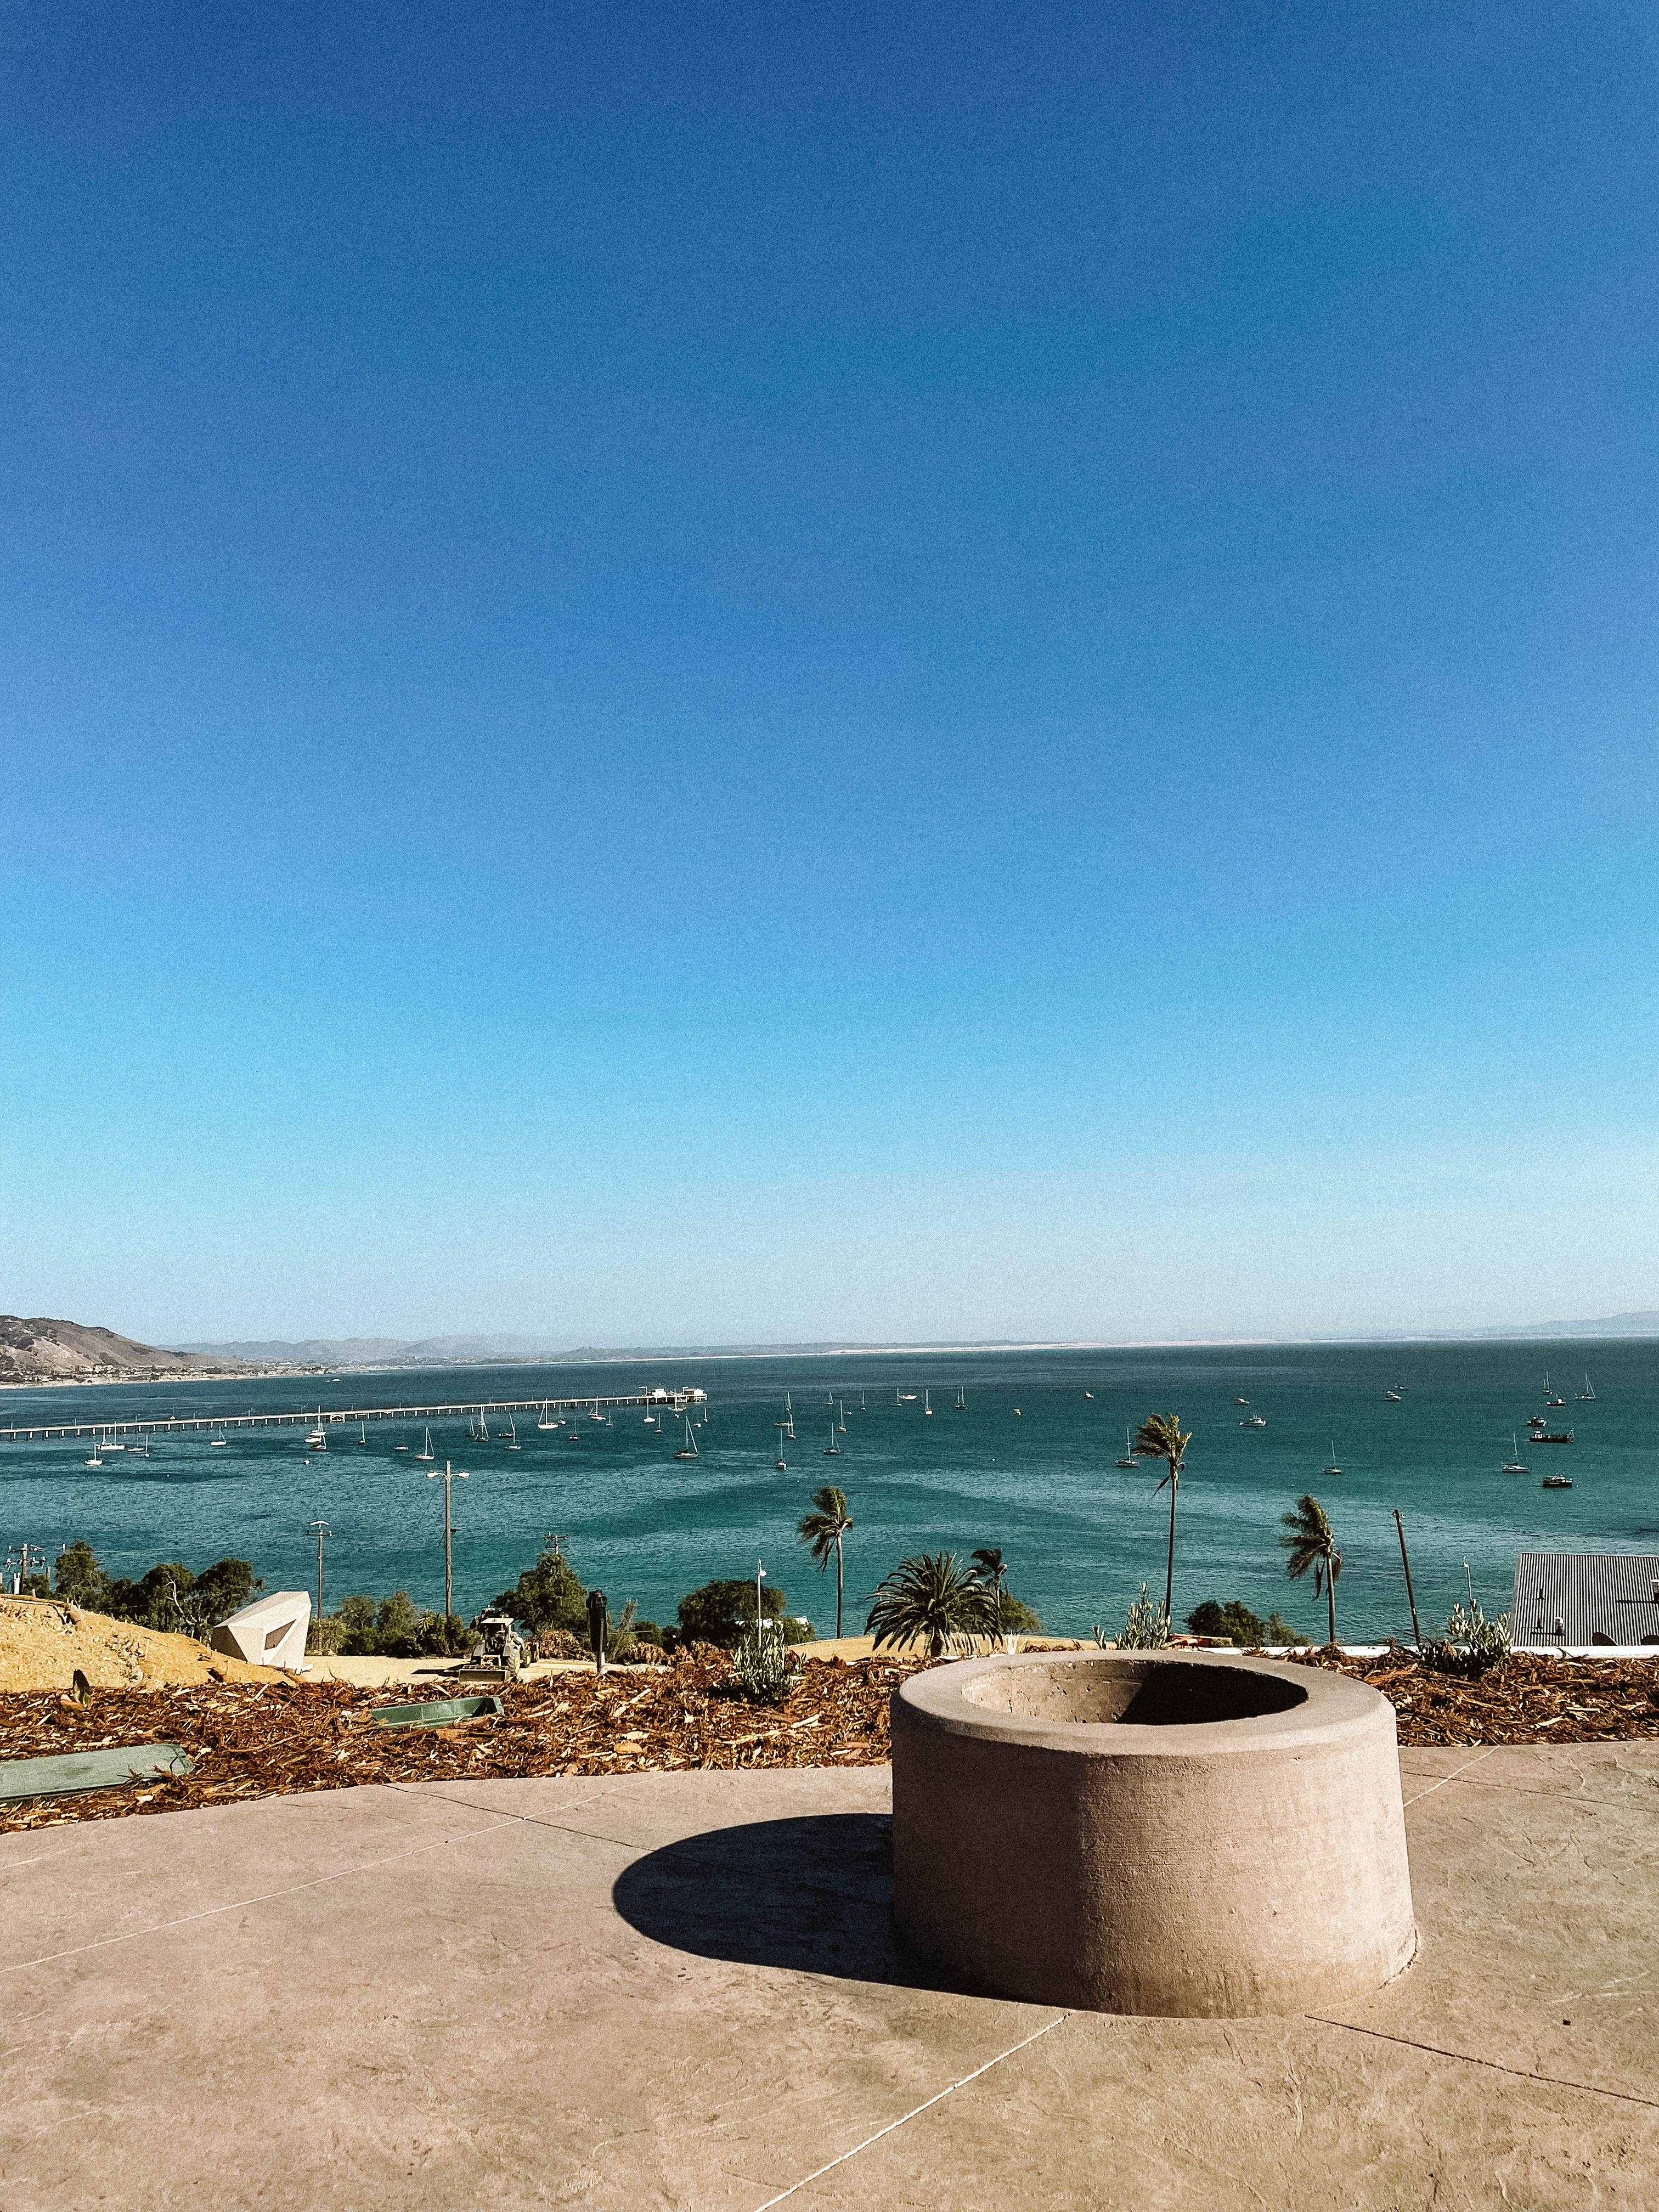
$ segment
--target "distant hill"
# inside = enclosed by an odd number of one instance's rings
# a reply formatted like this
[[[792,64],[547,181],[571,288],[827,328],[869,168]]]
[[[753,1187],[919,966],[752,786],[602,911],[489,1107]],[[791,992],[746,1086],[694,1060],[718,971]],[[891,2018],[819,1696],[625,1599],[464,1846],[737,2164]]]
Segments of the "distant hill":
[[[58,1319],[0,1315],[0,1383],[29,1384],[124,1377],[143,1379],[191,1376],[235,1375],[251,1371],[246,1363],[234,1358],[153,1346],[125,1337],[107,1329]]]
[[[1641,1338],[1659,1337],[1659,1311],[1638,1311],[1596,1319],[1483,1328],[1449,1334],[1480,1340],[1537,1340]]]

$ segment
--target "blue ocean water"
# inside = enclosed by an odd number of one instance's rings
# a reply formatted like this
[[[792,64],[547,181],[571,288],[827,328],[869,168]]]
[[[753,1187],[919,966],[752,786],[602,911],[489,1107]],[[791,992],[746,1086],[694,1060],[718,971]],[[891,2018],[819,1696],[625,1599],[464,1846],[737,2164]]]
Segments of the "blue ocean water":
[[[489,1369],[0,1392],[0,1424],[319,1406],[326,1408],[701,1385],[710,1396],[696,1463],[672,1460],[678,1437],[619,1411],[611,1429],[580,1421],[574,1445],[520,1420],[520,1451],[469,1442],[460,1419],[434,1430],[434,1448],[471,1473],[456,1489],[456,1605],[470,1615],[533,1559],[544,1532],[562,1533],[581,1578],[661,1620],[684,1591],[713,1577],[752,1574],[758,1557],[797,1611],[833,1632],[833,1579],[820,1580],[793,1534],[811,1489],[830,1480],[846,1490],[856,1527],[847,1545],[848,1633],[860,1627],[872,1588],[907,1552],[1000,1545],[1012,1561],[1010,1586],[1059,1632],[1116,1626],[1144,1578],[1162,1595],[1167,1506],[1152,1467],[1118,1471],[1126,1426],[1169,1409],[1194,1433],[1180,1497],[1175,1599],[1178,1618],[1202,1598],[1237,1596],[1322,1635],[1324,1605],[1284,1577],[1279,1516],[1308,1489],[1327,1506],[1344,1554],[1338,1627],[1352,1638],[1410,1635],[1392,1508],[1402,1511],[1425,1627],[1465,1591],[1465,1563],[1489,1612],[1508,1606],[1517,1548],[1655,1549],[1659,1532],[1659,1342],[1565,1344],[1399,1345],[779,1358]],[[442,1603],[442,1489],[412,1457],[420,1434],[386,1426],[307,1460],[300,1429],[157,1443],[151,1458],[87,1468],[84,1443],[0,1446],[0,1542],[88,1540],[115,1572],[179,1557],[198,1569],[226,1553],[249,1558],[270,1587],[310,1587],[316,1563],[308,1522],[331,1522],[326,1595],[404,1588],[428,1605]],[[1548,1370],[1570,1403],[1552,1419],[1575,1428],[1571,1447],[1528,1446],[1524,1431]],[[798,1433],[779,1474],[775,1421],[789,1390]],[[1501,1474],[1516,1431],[1530,1475]],[[1571,1491],[1543,1492],[1540,1475],[1561,1468],[1575,1477]],[[830,1394],[848,1408],[830,1459]],[[1268,1426],[1245,1430],[1242,1396]],[[1588,1369],[1596,1397],[1575,1402]]]

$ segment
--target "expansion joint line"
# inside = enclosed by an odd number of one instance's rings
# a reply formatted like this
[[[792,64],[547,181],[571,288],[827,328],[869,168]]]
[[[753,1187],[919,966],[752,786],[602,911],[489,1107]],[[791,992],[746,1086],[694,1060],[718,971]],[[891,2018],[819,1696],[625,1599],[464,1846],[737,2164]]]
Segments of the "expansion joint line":
[[[1346,2032],[1495,2071],[1518,2081],[1572,2089],[1578,2093],[1632,2103],[1650,2110],[1659,2109],[1659,2100],[1634,2093],[1508,2065],[1496,2060],[1322,2015],[1308,2014],[1306,2018]]]
[[[1073,2015],[1064,2011],[1039,2029],[944,2088],[927,2100],[763,2203],[756,2212],[766,2212],[859,2154],[931,2108],[1053,2031]]]
[[[1504,1746],[1493,1745],[1484,1747],[1474,1757],[1450,1772],[1430,1783],[1426,1787],[1404,1800],[1404,1808],[1409,1808],[1451,1782],[1459,1779],[1473,1768],[1491,1757]]]

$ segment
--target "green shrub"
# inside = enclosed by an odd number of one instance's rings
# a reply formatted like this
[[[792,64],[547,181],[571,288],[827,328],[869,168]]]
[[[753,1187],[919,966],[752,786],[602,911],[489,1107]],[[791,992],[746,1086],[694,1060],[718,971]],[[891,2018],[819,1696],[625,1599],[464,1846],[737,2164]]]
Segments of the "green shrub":
[[[1186,1625],[1191,1633],[1215,1638],[1225,1638],[1239,1648],[1255,1648],[1267,1640],[1265,1622],[1240,1599],[1218,1602],[1213,1600],[1204,1601],[1188,1615]]]
[[[756,1620],[756,1584],[752,1578],[711,1581],[690,1593],[679,1601],[678,1611],[678,1641],[713,1644],[733,1651]],[[811,1640],[814,1633],[811,1621],[797,1621],[787,1613],[785,1595],[781,1588],[764,1583],[761,1603],[764,1619],[780,1623],[786,1644]]]
[[[563,1630],[587,1642],[586,1590],[565,1557],[555,1547],[543,1549],[534,1566],[521,1572],[514,1587],[496,1595],[494,1605],[513,1617],[526,1633],[536,1636]]]

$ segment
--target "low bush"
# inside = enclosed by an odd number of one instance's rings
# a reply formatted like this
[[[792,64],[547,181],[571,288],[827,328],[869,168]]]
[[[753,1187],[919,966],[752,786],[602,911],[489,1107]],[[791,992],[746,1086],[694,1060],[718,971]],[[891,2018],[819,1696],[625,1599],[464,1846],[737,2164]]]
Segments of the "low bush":
[[[784,1638],[769,1624],[763,1624],[758,1634],[752,1629],[740,1640],[732,1656],[733,1674],[744,1696],[752,1702],[777,1705],[786,1702],[793,1687],[793,1667]]]
[[[1147,1584],[1143,1581],[1139,1598],[1131,1603],[1123,1625],[1115,1639],[1106,1639],[1097,1624],[1093,1631],[1096,1644],[1104,1648],[1110,1640],[1120,1650],[1160,1650],[1169,1645],[1170,1626],[1166,1615],[1150,1601]]]

